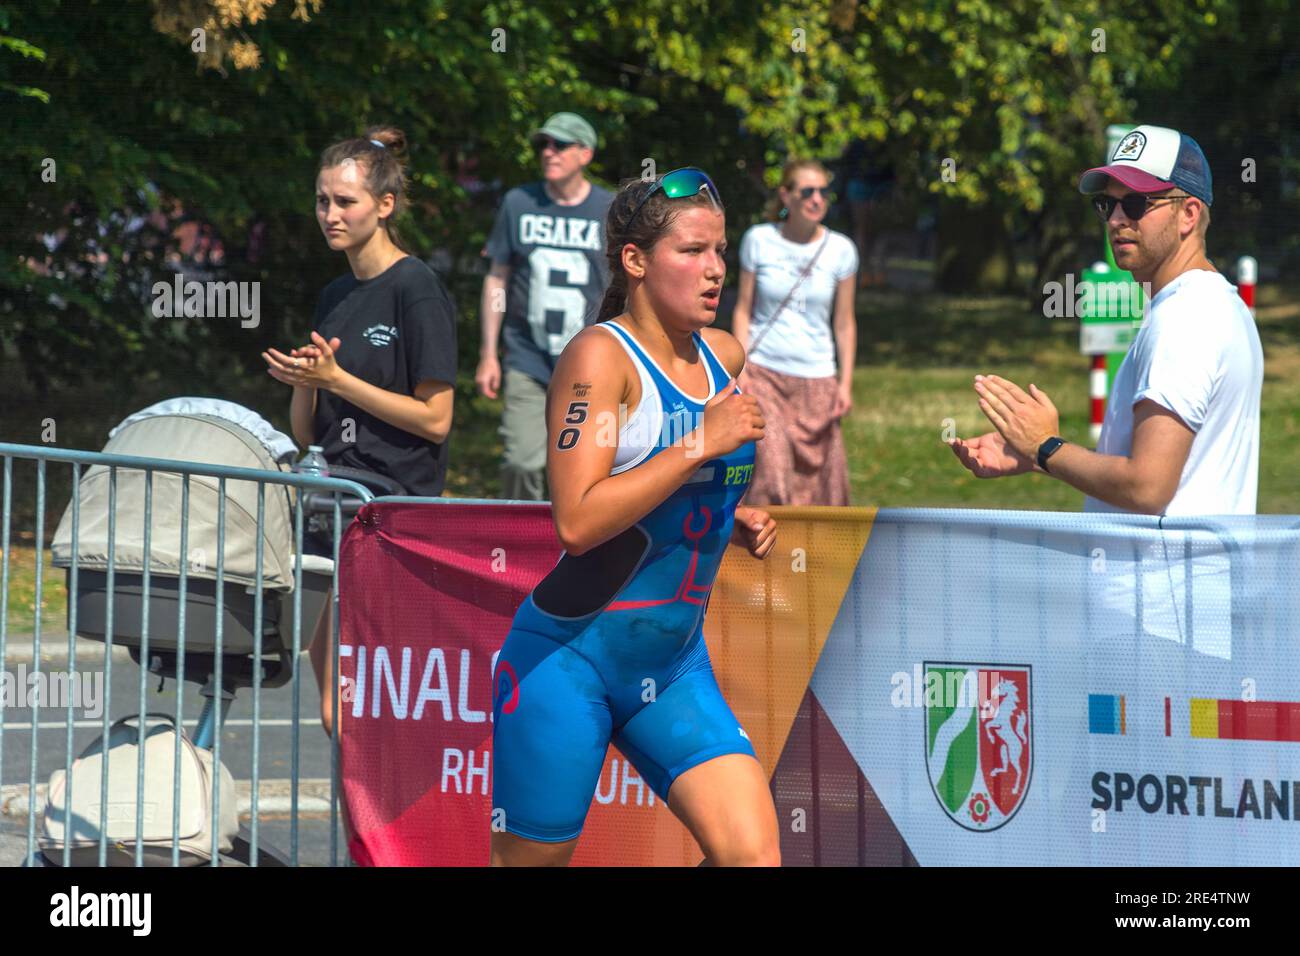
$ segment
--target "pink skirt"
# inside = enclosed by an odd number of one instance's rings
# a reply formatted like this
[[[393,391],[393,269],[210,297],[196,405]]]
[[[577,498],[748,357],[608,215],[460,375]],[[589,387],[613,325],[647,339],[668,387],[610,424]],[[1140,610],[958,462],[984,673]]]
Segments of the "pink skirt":
[[[807,378],[789,376],[748,361],[739,378],[741,390],[756,397],[765,421],[765,437],[756,444],[756,459],[753,480],[742,502],[751,506],[774,504],[847,506],[849,502],[848,468],[839,419],[830,417],[838,388],[837,377]]]

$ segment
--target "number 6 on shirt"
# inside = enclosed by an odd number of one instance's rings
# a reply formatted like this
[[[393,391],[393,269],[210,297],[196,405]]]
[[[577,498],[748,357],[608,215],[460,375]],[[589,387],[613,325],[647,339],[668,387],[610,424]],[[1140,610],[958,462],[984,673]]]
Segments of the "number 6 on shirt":
[[[540,348],[557,358],[569,340],[583,328],[587,304],[581,287],[585,287],[590,280],[590,262],[584,254],[577,251],[540,247],[534,249],[528,256],[530,275],[527,318],[534,340]],[[562,332],[556,333],[548,332],[546,318],[548,312],[559,312],[563,314]],[[576,287],[554,286],[550,283],[552,272],[562,273]]]

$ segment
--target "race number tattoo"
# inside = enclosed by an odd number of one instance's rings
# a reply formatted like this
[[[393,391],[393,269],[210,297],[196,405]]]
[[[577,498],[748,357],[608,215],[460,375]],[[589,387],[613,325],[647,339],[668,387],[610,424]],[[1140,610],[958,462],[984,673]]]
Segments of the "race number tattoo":
[[[580,428],[574,427],[583,424],[587,419],[587,409],[590,402],[582,401],[575,401],[570,403],[564,420],[570,427],[563,428],[558,437],[556,446],[558,451],[568,450],[575,447],[580,435]],[[575,390],[579,387],[575,384]]]

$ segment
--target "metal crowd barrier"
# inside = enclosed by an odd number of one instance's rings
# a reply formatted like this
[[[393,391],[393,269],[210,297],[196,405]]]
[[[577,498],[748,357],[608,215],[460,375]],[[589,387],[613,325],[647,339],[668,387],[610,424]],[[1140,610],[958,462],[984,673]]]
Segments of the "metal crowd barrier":
[[[365,486],[348,480],[190,462],[0,443],[4,474],[0,514],[0,676],[6,672],[11,569],[13,460],[35,462],[35,593],[32,642],[33,684],[40,685],[47,462],[66,463],[72,468],[71,563],[68,572],[68,675],[76,674],[79,590],[80,493],[83,467],[106,466],[109,476],[108,543],[104,629],[104,697],[101,738],[106,744],[112,720],[112,675],[114,636],[122,622],[114,620],[118,571],[115,567],[117,487],[119,472],[144,472],[144,515],[139,646],[137,795],[144,793],[147,682],[156,658],[150,654],[150,585],[158,573],[151,569],[154,474],[181,475],[181,512],[175,664],[177,731],[184,727],[187,596],[190,590],[189,569],[190,478],[200,476],[218,479],[217,556],[215,570],[215,629],[208,697],[193,741],[212,752],[213,763],[211,802],[213,825],[210,865],[219,865],[221,726],[234,700],[223,681],[226,604],[226,502],[227,482],[253,482],[257,488],[255,582],[264,582],[266,487],[293,489],[293,563],[291,672],[290,839],[287,856],[261,843],[259,804],[261,773],[263,644],[267,636],[263,586],[253,587],[251,823],[236,842],[240,863],[246,849],[248,864],[299,863],[300,769],[300,657],[302,645],[304,497],[327,509],[332,499],[333,535],[331,668],[334,688],[339,686],[339,614],[338,565],[344,494],[368,502],[373,496]],[[41,700],[31,707],[30,756],[27,779],[26,865],[43,865],[37,850],[38,776]],[[339,734],[331,734],[330,821],[330,866],[339,865],[338,818],[340,803]],[[63,758],[68,794],[63,816],[64,835],[72,834],[71,778],[74,758],[73,699],[67,700]],[[172,866],[180,865],[178,835],[180,809],[181,736],[175,735],[172,793]],[[98,866],[108,865],[108,747],[101,767]],[[135,799],[134,866],[143,866],[144,800]],[[3,704],[0,699],[0,770],[3,774],[6,731]],[[71,841],[65,839],[61,863],[71,865]]]

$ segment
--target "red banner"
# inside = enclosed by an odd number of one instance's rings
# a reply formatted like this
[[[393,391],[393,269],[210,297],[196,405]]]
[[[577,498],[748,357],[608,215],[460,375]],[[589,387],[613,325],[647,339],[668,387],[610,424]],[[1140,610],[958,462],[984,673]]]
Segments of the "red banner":
[[[366,506],[341,543],[341,620],[340,671],[343,687],[341,752],[343,785],[353,832],[349,846],[356,863],[379,865],[479,865],[487,863],[489,841],[492,666],[517,608],[562,552],[551,523],[549,504],[493,507],[387,504]]]

